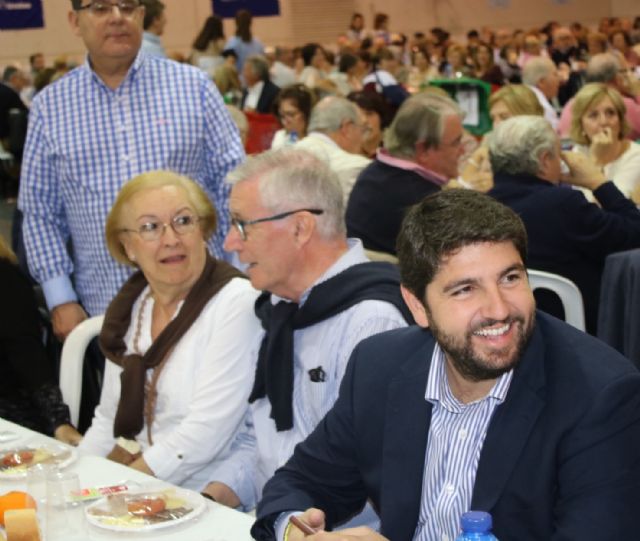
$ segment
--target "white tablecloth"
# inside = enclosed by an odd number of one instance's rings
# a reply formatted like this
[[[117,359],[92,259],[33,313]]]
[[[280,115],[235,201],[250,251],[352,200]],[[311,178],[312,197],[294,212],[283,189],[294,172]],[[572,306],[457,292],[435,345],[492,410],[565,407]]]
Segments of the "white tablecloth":
[[[254,519],[250,516],[206,500],[208,509],[197,518],[175,527],[146,533],[134,532],[125,534],[103,530],[87,524],[88,537],[86,541],[118,541],[139,539],[143,541],[157,540],[164,541],[250,541],[251,537],[249,531]],[[67,468],[78,474],[82,488],[114,485],[126,480],[132,480],[142,484],[153,483],[156,487],[160,482],[155,478],[100,457],[79,454],[78,460]],[[45,436],[14,424],[0,418],[0,433],[7,431],[17,434],[20,438],[4,443],[0,443],[0,450],[25,444],[53,442],[60,443]],[[13,490],[26,490],[26,480],[0,480],[0,494]]]

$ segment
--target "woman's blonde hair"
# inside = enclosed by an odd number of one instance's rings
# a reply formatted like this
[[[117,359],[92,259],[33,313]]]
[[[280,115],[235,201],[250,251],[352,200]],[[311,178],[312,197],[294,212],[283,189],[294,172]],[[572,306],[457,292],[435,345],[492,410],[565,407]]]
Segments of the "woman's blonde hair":
[[[590,83],[583,86],[575,96],[572,108],[572,116],[570,132],[570,138],[580,145],[586,145],[590,144],[589,138],[584,131],[582,125],[583,118],[591,108],[600,103],[604,98],[609,97],[618,115],[620,126],[619,139],[624,139],[631,129],[626,118],[626,107],[620,93],[612,87],[604,83]]]
[[[0,258],[9,260],[11,262],[17,265],[17,258],[15,254],[11,249],[3,237],[0,233]]]
[[[137,266],[128,258],[120,238],[123,227],[123,219],[127,205],[133,196],[142,192],[168,186],[172,186],[183,190],[190,204],[199,218],[199,223],[204,239],[208,240],[215,231],[217,223],[215,210],[203,189],[194,181],[186,177],[167,170],[157,170],[144,173],[133,178],[122,187],[110,211],[106,221],[105,232],[107,246],[113,258],[120,263],[130,266]]]
[[[524,85],[514,84],[510,84],[504,86],[491,95],[489,99],[489,110],[499,102],[503,102],[513,116],[528,115],[533,115],[542,116],[544,113],[543,109],[535,94],[531,89]]]

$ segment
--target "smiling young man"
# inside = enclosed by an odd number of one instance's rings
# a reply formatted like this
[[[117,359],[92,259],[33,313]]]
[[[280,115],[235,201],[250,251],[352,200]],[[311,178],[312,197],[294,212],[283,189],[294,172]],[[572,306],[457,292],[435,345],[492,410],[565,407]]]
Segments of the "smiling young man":
[[[403,295],[419,326],[382,333],[361,342],[351,357],[336,404],[312,434],[298,447],[290,461],[267,483],[252,533],[257,540],[302,540],[302,532],[287,523],[291,513],[302,512],[301,519],[314,528],[328,531],[368,499],[381,517],[381,534],[362,529],[304,537],[310,540],[347,539],[409,541],[454,540],[459,530],[460,515],[471,509],[491,512],[495,536],[502,540],[583,539],[595,541],[625,539],[635,532],[634,516],[640,511],[637,495],[640,484],[640,374],[628,361],[599,341],[536,310],[526,271],[526,232],[516,213],[485,195],[468,190],[447,190],[428,197],[409,211],[397,240]]]

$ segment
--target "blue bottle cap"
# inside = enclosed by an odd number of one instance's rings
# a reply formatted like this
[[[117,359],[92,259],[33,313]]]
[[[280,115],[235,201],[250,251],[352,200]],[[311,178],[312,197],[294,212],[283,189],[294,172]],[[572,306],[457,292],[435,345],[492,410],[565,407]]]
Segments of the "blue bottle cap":
[[[490,531],[492,527],[492,518],[489,513],[481,511],[470,511],[463,513],[461,520],[461,527],[463,532],[476,533],[485,533]]]

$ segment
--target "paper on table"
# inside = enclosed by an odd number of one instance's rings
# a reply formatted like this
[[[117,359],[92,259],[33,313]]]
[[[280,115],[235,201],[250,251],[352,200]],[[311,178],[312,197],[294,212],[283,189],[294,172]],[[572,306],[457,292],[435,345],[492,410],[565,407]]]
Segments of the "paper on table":
[[[463,124],[473,126],[478,126],[479,122],[479,99],[478,92],[473,89],[467,89],[463,90],[458,90],[455,97],[456,101],[461,109],[465,114]]]

